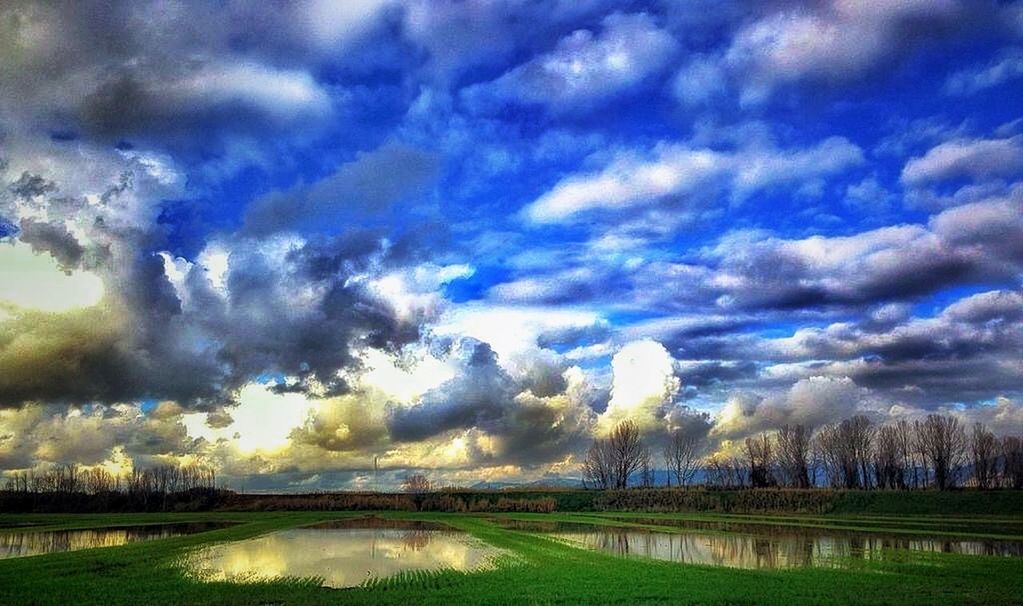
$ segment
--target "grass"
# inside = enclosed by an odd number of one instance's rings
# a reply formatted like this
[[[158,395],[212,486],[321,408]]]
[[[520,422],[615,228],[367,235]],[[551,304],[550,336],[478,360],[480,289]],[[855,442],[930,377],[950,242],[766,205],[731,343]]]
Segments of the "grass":
[[[0,525],[30,521],[43,523],[34,529],[65,529],[115,525],[203,520],[229,520],[241,523],[206,533],[114,547],[0,561],[0,605],[60,604],[230,604],[542,604],[651,603],[918,604],[951,603],[1000,604],[1023,603],[1023,559],[900,552],[848,569],[802,569],[782,571],[754,571],[679,564],[638,558],[619,558],[580,549],[537,535],[505,529],[484,516],[434,513],[380,513],[384,516],[439,521],[462,529],[511,554],[493,571],[466,574],[453,571],[409,573],[349,590],[332,590],[319,587],[315,580],[298,579],[246,584],[194,581],[178,565],[188,551],[211,542],[245,539],[271,531],[322,521],[366,514],[335,512],[295,512],[287,513],[236,513],[0,516]],[[510,518],[558,521],[598,521],[627,526],[631,515],[646,525],[677,519],[780,525],[796,524],[845,530],[922,532],[1012,538],[1023,536],[1023,517],[830,516],[687,514],[509,514]]]

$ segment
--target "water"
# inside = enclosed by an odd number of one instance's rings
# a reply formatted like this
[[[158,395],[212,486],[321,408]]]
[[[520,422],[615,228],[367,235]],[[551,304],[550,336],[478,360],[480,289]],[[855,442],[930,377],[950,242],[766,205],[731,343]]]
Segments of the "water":
[[[214,522],[198,522],[194,523],[182,523],[101,528],[80,530],[52,531],[21,530],[0,533],[0,559],[10,558],[94,548],[119,546],[130,543],[197,533],[224,527],[229,524]]]
[[[696,528],[677,533],[573,523],[527,522],[501,520],[502,524],[513,529],[542,533],[584,547],[619,556],[639,556],[682,563],[753,569],[776,569],[806,567],[849,567],[866,560],[883,558],[895,550],[1023,557],[1023,542],[965,539],[946,537],[923,537],[832,531],[802,527],[780,527],[758,528],[754,525],[745,525],[745,532],[729,532],[728,523],[716,529],[713,522],[694,522]],[[685,525],[683,520],[630,520],[637,523]],[[721,530],[713,533],[706,530]]]
[[[250,582],[285,577],[319,577],[325,587],[339,588],[356,586],[370,579],[388,577],[406,571],[451,569],[465,571],[482,570],[491,567],[493,558],[501,552],[462,532],[437,524],[385,520],[378,518],[361,518],[281,531],[248,540],[212,546],[201,550],[190,557],[187,564],[193,575],[204,580]]]

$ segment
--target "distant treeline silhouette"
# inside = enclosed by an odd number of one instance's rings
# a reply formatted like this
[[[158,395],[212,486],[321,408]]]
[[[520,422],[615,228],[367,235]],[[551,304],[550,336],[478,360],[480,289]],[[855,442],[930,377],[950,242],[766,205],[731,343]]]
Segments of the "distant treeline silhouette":
[[[679,432],[670,435],[661,455],[670,486],[673,477],[677,486],[691,486],[698,470],[702,470],[706,487],[733,489],[785,487],[799,489],[826,487],[850,490],[903,490],[933,488],[947,490],[959,487],[1023,489],[1023,440],[1013,435],[999,438],[980,422],[968,431],[956,416],[933,414],[911,423],[905,419],[877,426],[862,414],[815,430],[801,424],[786,425],[774,432],[765,432],[746,438],[737,453],[729,456],[714,454],[701,459],[697,455],[703,445],[701,436]],[[595,439],[583,463],[584,481],[588,487],[603,489],[623,489],[636,486],[653,487],[652,455],[635,422],[627,420],[619,423],[604,437]]]
[[[144,469],[135,469],[123,475],[114,474],[102,468],[86,468],[73,464],[66,464],[47,471],[15,473],[7,477],[0,492],[0,511],[15,512],[88,512],[173,511],[199,511],[215,508],[230,492],[216,488],[216,473],[212,467],[193,465],[162,465]]]

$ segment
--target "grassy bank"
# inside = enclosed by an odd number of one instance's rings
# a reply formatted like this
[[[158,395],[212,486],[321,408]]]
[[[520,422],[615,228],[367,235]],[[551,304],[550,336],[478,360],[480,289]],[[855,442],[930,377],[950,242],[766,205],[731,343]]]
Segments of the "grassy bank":
[[[550,489],[536,490],[475,490],[447,489],[421,495],[386,493],[238,494],[225,491],[201,492],[195,500],[178,494],[148,500],[140,507],[125,498],[118,502],[122,507],[112,507],[107,496],[0,493],[0,512],[43,513],[74,513],[150,511],[184,512],[195,511],[240,511],[260,512],[283,511],[434,511],[454,513],[647,511],[664,512],[774,513],[873,515],[943,515],[947,513],[973,515],[1013,515],[1023,510],[1023,491],[1006,490],[908,491],[850,491],[823,489],[712,489],[697,487],[688,489],[666,488],[615,490]]]
[[[938,603],[1023,604],[1023,560],[1016,558],[892,552],[885,558],[844,570],[814,569],[759,571],[685,565],[638,558],[623,559],[571,547],[539,536],[504,529],[487,517],[457,514],[386,512],[380,515],[444,521],[507,551],[512,557],[495,570],[472,574],[449,572],[412,574],[367,588],[329,590],[308,582],[285,580],[253,584],[203,583],[188,579],[178,564],[189,550],[211,542],[237,540],[326,519],[359,515],[350,513],[285,512],[281,513],[148,514],[71,516],[1,516],[0,523],[34,521],[46,524],[39,528],[77,528],[105,525],[191,520],[234,520],[242,523],[207,533],[115,547],[0,561],[0,604],[370,604],[679,603],[780,603],[791,604]],[[604,520],[613,524],[648,524],[652,521],[629,522],[629,515],[659,518],[726,519],[745,523],[827,525],[877,531],[936,531],[1010,537],[1019,534],[1021,518],[913,518],[824,516],[818,517],[696,514],[509,514],[519,518],[570,521]]]

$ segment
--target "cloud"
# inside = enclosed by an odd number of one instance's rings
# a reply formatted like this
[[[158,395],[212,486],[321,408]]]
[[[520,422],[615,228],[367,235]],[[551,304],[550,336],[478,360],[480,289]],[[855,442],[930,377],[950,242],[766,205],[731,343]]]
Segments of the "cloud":
[[[804,80],[832,82],[849,80],[898,61],[909,51],[936,35],[967,31],[989,17],[989,6],[975,12],[957,0],[916,0],[880,3],[857,0],[827,0],[815,8],[805,7],[787,9],[769,14],[741,28],[736,34],[722,60],[735,75],[742,89],[742,102],[757,103],[768,98],[779,85]]]
[[[795,382],[787,391],[764,399],[751,394],[737,394],[728,400],[714,420],[712,435],[718,439],[736,440],[761,431],[774,430],[786,424],[802,424],[812,428],[828,423],[840,421],[858,414],[865,414],[876,419],[887,411],[874,398],[871,393],[847,377],[812,376]]]
[[[176,189],[180,176],[158,156],[137,152],[102,152],[83,144],[74,153],[58,146],[39,146],[43,153],[18,157],[14,173],[45,169],[38,181],[47,185],[0,199],[0,212],[29,226],[28,237],[71,260],[66,234],[79,244],[78,263],[89,268],[64,275],[55,265],[49,272],[53,295],[64,281],[91,280],[103,285],[88,302],[80,297],[98,289],[75,286],[76,296],[60,296],[61,303],[94,304],[103,296],[103,306],[51,316],[19,309],[0,319],[0,364],[4,369],[0,401],[9,406],[39,399],[66,402],[117,402],[144,398],[171,399],[189,407],[214,408],[233,401],[236,391],[253,378],[268,372],[291,376],[292,387],[341,392],[346,386],[338,371],[359,365],[354,350],[372,346],[391,351],[418,338],[418,314],[399,318],[390,303],[368,285],[373,278],[387,272],[394,259],[407,252],[384,243],[379,236],[358,233],[332,238],[275,237],[262,240],[226,235],[211,242],[192,260],[166,252],[157,201]],[[7,282],[21,293],[41,292],[13,279]],[[30,250],[28,245],[18,244],[5,250]],[[29,262],[48,258],[31,255]]]
[[[862,150],[844,138],[834,136],[807,148],[783,149],[754,146],[728,152],[663,141],[648,153],[624,152],[618,154],[600,171],[566,177],[522,211],[528,219],[539,224],[576,220],[578,215],[591,210],[620,210],[649,205],[669,197],[690,204],[708,204],[722,193],[730,195],[733,202],[740,202],[760,191],[775,186],[804,183],[824,176],[836,174],[863,162]]]
[[[676,51],[677,45],[669,34],[659,29],[650,15],[644,13],[628,15],[617,13],[604,18],[600,34],[581,29],[560,40],[554,49],[514,68],[493,81],[468,87],[462,94],[469,106],[479,111],[487,111],[508,102],[546,106],[557,114],[589,109],[609,99],[629,92],[662,68]]]
[[[949,95],[956,96],[970,95],[999,85],[1023,77],[1023,49],[1013,48],[1003,52],[993,61],[984,66],[960,71],[949,76],[944,85],[944,92]]]
[[[580,450],[590,434],[595,417],[592,405],[594,394],[581,370],[577,368],[564,368],[557,380],[552,382],[549,361],[541,358],[534,361],[533,367],[515,378],[498,363],[497,356],[488,344],[471,338],[460,338],[445,345],[449,358],[458,368],[455,377],[428,391],[414,401],[406,404],[394,403],[388,406],[386,422],[390,438],[398,442],[418,442],[453,433],[468,444],[469,462],[474,464],[512,462],[534,464],[570,455]]]
[[[190,2],[171,7],[142,3],[111,3],[103,12],[69,4],[47,5],[13,1],[3,6],[0,52],[12,62],[0,79],[3,91],[19,91],[20,101],[4,104],[6,121],[26,127],[81,130],[110,139],[133,136],[155,141],[174,137],[176,145],[190,145],[190,137],[208,142],[218,135],[270,132],[282,133],[313,130],[334,113],[331,92],[315,80],[309,69],[278,65],[236,50],[248,44],[238,24],[251,23],[255,15],[243,7],[231,6],[216,12]],[[262,39],[263,45],[301,46],[315,38],[306,31],[281,28],[273,36]],[[306,21],[322,30],[327,20]],[[335,15],[347,14],[349,10],[334,10]],[[289,15],[275,14],[270,20]]]
[[[626,344],[612,357],[611,368],[612,373],[611,398],[605,412],[601,414],[600,421],[605,429],[609,429],[619,422],[625,420],[633,420],[644,432],[662,428],[665,410],[674,398],[681,386],[675,371],[672,357],[662,345],[652,340],[643,340]]]
[[[907,186],[916,187],[957,178],[969,178],[975,181],[994,178],[1019,176],[1023,170],[1023,135],[1004,139],[968,139],[948,141],[930,149],[924,156],[910,159],[903,168],[900,179]]]

